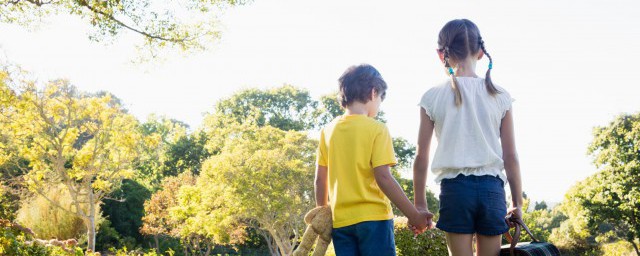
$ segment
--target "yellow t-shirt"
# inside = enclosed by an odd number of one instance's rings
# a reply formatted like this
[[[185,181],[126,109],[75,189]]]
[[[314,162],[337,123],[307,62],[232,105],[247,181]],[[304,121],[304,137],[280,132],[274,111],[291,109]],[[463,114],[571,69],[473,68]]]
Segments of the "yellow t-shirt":
[[[351,225],[366,221],[388,220],[393,218],[393,213],[389,200],[378,186],[375,179],[373,168],[384,165],[394,166],[397,162],[394,153],[392,139],[385,124],[364,115],[344,115],[338,117],[322,129],[317,154],[317,165],[328,167],[329,198],[333,215],[333,227],[337,228]]]

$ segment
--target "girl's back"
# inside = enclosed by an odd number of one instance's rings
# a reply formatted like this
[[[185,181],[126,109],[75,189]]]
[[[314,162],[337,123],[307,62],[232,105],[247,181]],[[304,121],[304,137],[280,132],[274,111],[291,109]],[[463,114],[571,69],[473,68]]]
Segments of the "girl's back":
[[[502,119],[511,106],[512,99],[508,92],[502,88],[498,87],[499,93],[492,96],[486,89],[484,79],[473,77],[457,77],[457,83],[464,103],[456,107],[454,93],[448,82],[430,89],[423,95],[420,104],[426,111],[431,120],[434,121],[436,136],[439,141],[432,166],[432,170],[436,176],[435,181],[439,183],[442,179],[455,177],[459,174],[472,175],[486,175],[499,176],[506,184],[506,177],[502,171],[504,167],[500,142],[500,127]]]

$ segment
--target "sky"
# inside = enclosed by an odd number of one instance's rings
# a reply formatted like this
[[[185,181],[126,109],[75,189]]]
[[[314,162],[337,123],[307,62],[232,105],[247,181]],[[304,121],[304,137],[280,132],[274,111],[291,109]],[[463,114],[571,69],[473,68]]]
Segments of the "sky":
[[[289,84],[306,89],[316,98],[337,90],[337,79],[348,66],[367,62],[376,67],[388,83],[387,99],[382,104],[391,134],[416,143],[419,120],[417,103],[426,90],[448,80],[436,53],[438,32],[448,20],[466,17],[478,25],[487,48],[494,60],[492,80],[512,94],[517,149],[519,154],[524,190],[533,201],[560,202],[571,186],[597,171],[586,151],[591,140],[593,127],[606,125],[619,114],[640,112],[640,86],[635,69],[640,58],[640,17],[635,12],[640,9],[638,1],[443,1],[344,1],[256,0],[246,5],[227,9],[220,17],[222,38],[205,51],[189,55],[171,54],[164,60],[136,65],[135,34],[125,33],[108,44],[88,40],[91,29],[87,22],[74,17],[60,16],[48,19],[35,29],[0,23],[0,60],[18,65],[42,81],[65,77],[84,92],[108,91],[121,98],[130,112],[143,121],[151,112],[184,121],[194,129],[200,126],[204,112],[211,111],[217,101],[245,88],[271,88]],[[485,58],[477,64],[477,74],[484,76],[488,62]],[[439,189],[428,176],[428,187],[437,193]]]

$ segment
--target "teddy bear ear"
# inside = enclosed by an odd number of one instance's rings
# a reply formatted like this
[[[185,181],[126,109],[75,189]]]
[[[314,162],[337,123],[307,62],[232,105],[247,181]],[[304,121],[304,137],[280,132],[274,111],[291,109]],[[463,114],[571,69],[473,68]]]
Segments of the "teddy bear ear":
[[[318,207],[311,209],[305,216],[304,220],[306,224],[310,224],[313,219],[321,209],[324,209],[321,207]]]

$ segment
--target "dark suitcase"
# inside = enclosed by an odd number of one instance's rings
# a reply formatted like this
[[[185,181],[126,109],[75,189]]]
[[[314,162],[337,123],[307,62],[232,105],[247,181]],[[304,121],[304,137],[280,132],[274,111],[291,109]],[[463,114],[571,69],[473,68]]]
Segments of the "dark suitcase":
[[[541,255],[550,256],[557,256],[561,255],[558,249],[553,244],[546,242],[541,242],[536,239],[528,228],[521,219],[517,218],[512,218],[511,216],[507,216],[510,222],[516,223],[515,228],[515,232],[513,238],[508,231],[505,233],[505,237],[511,244],[502,246],[500,253],[500,256],[537,256]],[[520,235],[521,228],[524,228],[527,233],[531,238],[534,242],[528,242],[518,243]]]

